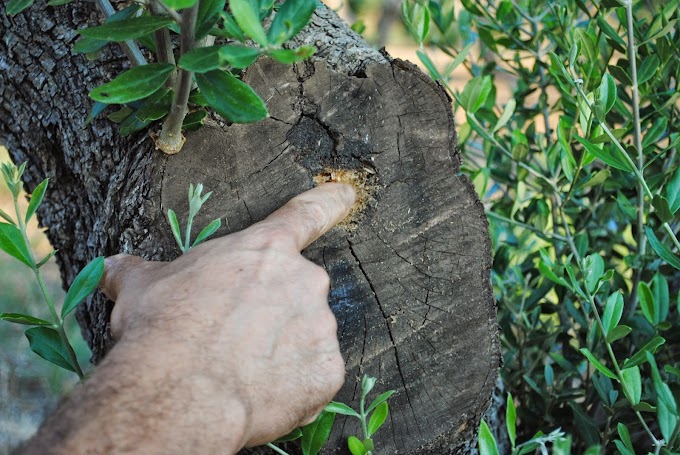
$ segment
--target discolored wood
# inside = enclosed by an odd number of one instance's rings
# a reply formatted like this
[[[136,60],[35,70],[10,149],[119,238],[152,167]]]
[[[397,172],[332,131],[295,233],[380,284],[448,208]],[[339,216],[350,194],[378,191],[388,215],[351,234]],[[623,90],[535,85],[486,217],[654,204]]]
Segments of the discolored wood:
[[[375,390],[397,389],[398,395],[391,399],[392,418],[375,438],[380,453],[444,453],[465,451],[494,388],[499,360],[494,306],[489,287],[490,248],[484,211],[466,177],[457,174],[459,163],[449,101],[440,89],[412,65],[397,60],[389,64],[371,64],[354,77],[334,71],[321,61],[289,67],[262,60],[249,70],[246,79],[267,102],[272,118],[256,124],[204,128],[190,136],[184,153],[167,158],[161,179],[161,208],[181,207],[186,214],[185,187],[200,180],[217,193],[207,206],[200,225],[216,217],[226,220],[225,233],[239,230],[261,219],[296,194],[313,186],[313,177],[325,168],[370,169],[371,202],[359,221],[349,228],[337,228],[305,251],[306,257],[326,268],[332,278],[331,305],[339,321],[339,334],[349,379],[337,399],[347,403],[358,402],[357,378],[366,373],[380,378]],[[342,438],[361,431],[356,421],[339,417],[341,424],[335,427],[331,447],[342,447]]]
[[[170,158],[154,151],[152,142],[144,133],[122,140],[113,124],[102,118],[83,128],[82,121],[88,108],[87,91],[121,69],[117,50],[105,53],[98,67],[67,51],[76,38],[72,30],[97,17],[87,5],[19,15],[11,21],[0,14],[4,42],[0,42],[0,136],[17,161],[29,160],[29,188],[48,175],[53,181],[39,216],[56,248],[66,284],[93,256],[126,252],[166,261],[179,254],[163,214],[173,207],[182,222],[188,211],[186,192],[189,183],[203,183],[213,195],[195,224],[200,226],[219,216],[224,222],[219,234],[237,231],[263,218],[291,197],[313,186],[313,177],[327,167],[368,171],[369,205],[350,228],[336,228],[305,251],[307,258],[327,268],[332,280],[330,304],[338,319],[341,345],[349,377],[337,400],[356,405],[360,375],[369,374],[379,378],[375,391],[396,389],[388,422],[376,435],[377,454],[429,454],[468,453],[474,450],[479,419],[487,407],[497,376],[500,359],[494,304],[490,288],[490,243],[483,209],[468,179],[459,174],[459,156],[449,100],[441,89],[415,67],[371,50],[328,9],[320,9],[298,42],[315,44],[320,49],[317,60],[287,67],[262,58],[243,76],[266,101],[271,117],[251,125],[227,125],[217,120],[189,136],[183,152]],[[107,323],[111,305],[98,294],[77,311],[96,362],[112,345]],[[346,453],[344,438],[360,431],[357,422],[339,417],[326,453]],[[256,448],[252,453],[271,453]]]

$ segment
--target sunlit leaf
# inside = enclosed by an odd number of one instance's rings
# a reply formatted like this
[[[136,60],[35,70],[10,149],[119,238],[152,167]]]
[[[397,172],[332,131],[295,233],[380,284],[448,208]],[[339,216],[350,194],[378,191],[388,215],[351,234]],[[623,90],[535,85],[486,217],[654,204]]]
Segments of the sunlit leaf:
[[[251,87],[239,80],[230,73],[219,70],[215,70],[202,74],[196,74],[195,78],[201,92],[212,108],[220,115],[229,121],[237,123],[246,123],[258,121],[267,117],[268,113],[265,105],[261,98],[253,91]]]
[[[160,89],[175,68],[174,65],[163,63],[154,63],[146,65],[135,67],[122,73],[110,82],[100,86],[91,91],[89,95],[93,100],[109,103],[122,104],[145,98]]]
[[[64,318],[72,311],[88,296],[97,289],[98,284],[102,277],[104,272],[104,257],[98,257],[93,260],[84,267],[75,278],[68,291],[61,311],[61,317]]]
[[[74,372],[76,371],[70,360],[67,350],[57,330],[50,327],[43,326],[39,326],[26,330],[25,334],[29,341],[30,348],[41,357],[50,362],[63,368]]]

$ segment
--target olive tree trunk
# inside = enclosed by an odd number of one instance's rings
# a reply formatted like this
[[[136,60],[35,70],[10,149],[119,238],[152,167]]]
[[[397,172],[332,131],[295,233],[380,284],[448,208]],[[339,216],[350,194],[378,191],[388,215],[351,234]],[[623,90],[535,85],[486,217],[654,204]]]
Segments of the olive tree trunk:
[[[148,132],[121,138],[115,124],[102,117],[84,126],[91,103],[86,93],[128,66],[123,53],[112,45],[94,63],[71,51],[77,28],[98,23],[101,17],[90,3],[53,8],[40,3],[12,19],[0,14],[0,139],[17,162],[28,161],[26,183],[29,191],[47,176],[51,183],[39,216],[55,249],[65,285],[94,257],[124,252],[155,260],[171,260],[179,254],[164,216],[168,208],[176,210],[182,223],[188,212],[186,194],[189,183],[203,183],[213,193],[197,223],[200,227],[217,216],[224,220],[219,235],[237,231],[263,218],[291,197],[313,186],[333,169],[359,176],[366,191],[366,206],[349,226],[336,228],[305,251],[305,256],[326,268],[333,282],[329,302],[339,321],[338,334],[346,364],[347,382],[335,400],[357,405],[360,375],[367,374],[378,377],[377,391],[395,389],[387,424],[375,435],[376,454],[441,454],[474,452],[479,421],[488,406],[500,363],[496,310],[489,282],[491,259],[487,220],[469,179],[459,174],[460,160],[449,99],[441,89],[414,66],[371,49],[330,10],[319,7],[311,23],[296,40],[297,44],[311,44],[320,49],[313,60],[289,67],[262,58],[243,75],[268,105],[270,118],[252,125],[229,125],[216,118],[189,137],[182,153],[169,157],[155,150]],[[113,304],[97,294],[78,309],[77,316],[96,363],[110,350],[109,316]],[[339,416],[325,453],[348,453],[343,439],[361,431],[357,421]]]

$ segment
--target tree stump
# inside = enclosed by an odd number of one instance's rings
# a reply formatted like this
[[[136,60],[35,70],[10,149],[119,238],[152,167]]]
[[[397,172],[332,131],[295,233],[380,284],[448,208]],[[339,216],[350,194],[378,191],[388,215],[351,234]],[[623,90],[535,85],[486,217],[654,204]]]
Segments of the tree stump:
[[[311,24],[296,41],[318,46],[317,58],[289,67],[263,58],[245,72],[244,78],[266,102],[271,117],[253,125],[228,125],[216,120],[189,136],[182,153],[164,157],[145,134],[122,140],[106,118],[83,128],[88,90],[122,67],[115,48],[97,67],[80,56],[68,55],[75,28],[95,18],[90,6],[78,5],[51,13],[30,11],[10,20],[2,16],[4,43],[0,42],[0,55],[10,56],[0,71],[0,137],[17,161],[29,160],[29,190],[47,175],[53,180],[39,215],[58,254],[64,281],[70,283],[79,269],[94,256],[126,252],[166,261],[179,254],[164,215],[171,207],[183,222],[188,212],[186,193],[189,183],[202,183],[213,195],[194,224],[200,227],[218,216],[224,221],[220,234],[238,231],[262,219],[289,199],[337,170],[358,175],[367,194],[365,207],[349,224],[334,229],[304,252],[307,258],[325,267],[331,277],[330,304],[338,319],[340,343],[349,376],[336,400],[357,405],[360,377],[365,373],[379,378],[375,391],[398,390],[390,402],[390,418],[375,436],[377,454],[440,454],[473,452],[480,418],[487,408],[498,373],[500,350],[490,283],[491,248],[484,210],[467,178],[459,174],[460,161],[449,98],[439,87],[413,65],[374,52],[330,11],[320,7]],[[111,305],[99,294],[78,309],[78,318],[97,362],[111,346],[108,322]],[[325,453],[347,453],[345,438],[361,431],[355,419],[339,416]],[[47,74],[58,63],[62,69]]]

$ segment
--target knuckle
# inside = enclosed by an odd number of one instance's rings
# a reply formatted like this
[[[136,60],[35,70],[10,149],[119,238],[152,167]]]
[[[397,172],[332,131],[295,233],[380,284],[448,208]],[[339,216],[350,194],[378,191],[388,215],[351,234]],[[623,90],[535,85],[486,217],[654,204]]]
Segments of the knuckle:
[[[330,287],[330,277],[326,270],[322,267],[316,264],[312,263],[310,269],[308,273],[310,282],[319,287],[323,292],[327,293]]]

